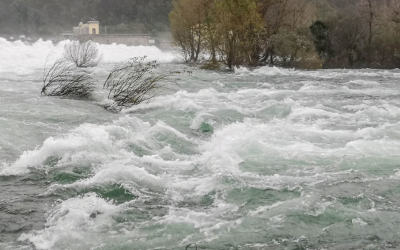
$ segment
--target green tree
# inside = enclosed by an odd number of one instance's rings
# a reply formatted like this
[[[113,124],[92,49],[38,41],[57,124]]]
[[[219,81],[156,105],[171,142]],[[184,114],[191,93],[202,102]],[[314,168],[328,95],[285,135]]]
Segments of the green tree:
[[[270,64],[274,64],[274,59],[276,55],[275,47],[274,43],[269,42],[271,37],[276,36],[279,32],[281,35],[285,33],[298,33],[302,29],[309,26],[314,18],[315,14],[315,7],[310,1],[304,0],[259,0],[259,7],[262,18],[264,22],[264,30],[262,34],[262,40],[268,42],[261,45],[264,51],[263,56],[263,61],[269,59]]]
[[[312,34],[314,39],[313,40],[314,44],[319,56],[326,59],[333,57],[334,54],[331,47],[331,43],[329,33],[329,29],[327,25],[324,22],[320,21],[316,21],[310,26],[310,30]]]
[[[313,44],[309,30],[305,29],[297,32],[281,32],[271,36],[270,41],[275,47],[275,53],[282,59],[281,66],[286,66],[300,68],[320,68],[322,65],[322,61],[319,59]]]
[[[257,0],[221,0],[215,2],[215,16],[218,23],[217,26],[217,32],[221,42],[219,49],[221,58],[227,65],[230,68],[237,65],[256,65],[259,59],[258,48],[260,35],[263,29],[263,23],[259,12]]]
[[[217,27],[218,23],[215,14],[215,0],[200,0],[204,11],[204,16],[205,18],[202,25],[202,30],[204,35],[203,38],[203,45],[205,49],[211,54],[210,60],[213,65],[217,62],[217,52],[220,41],[219,36],[217,32]]]
[[[173,2],[174,8],[169,15],[173,43],[179,47],[186,61],[197,61],[201,52],[203,39],[203,30],[202,25],[205,18],[205,13],[202,7],[201,0],[176,0]]]

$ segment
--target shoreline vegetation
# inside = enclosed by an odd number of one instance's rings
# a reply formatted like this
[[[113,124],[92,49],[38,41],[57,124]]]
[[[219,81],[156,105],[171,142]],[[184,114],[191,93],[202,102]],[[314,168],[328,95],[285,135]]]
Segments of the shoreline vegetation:
[[[231,70],[236,66],[262,66],[266,65],[302,69],[337,68],[372,68],[383,69],[400,68],[400,0],[121,0],[117,1],[111,0],[85,1],[73,0],[2,0],[0,4],[0,34],[12,34],[13,38],[22,35],[33,37],[55,37],[65,31],[69,31],[81,21],[86,22],[94,19],[100,21],[102,34],[131,34],[146,33],[154,37],[161,35],[171,34],[173,44],[181,54],[186,62],[199,65],[206,69],[217,69],[222,65],[227,65]]]
[[[400,68],[400,0],[240,0],[174,0],[174,7],[169,17],[173,42],[187,63],[201,63],[205,69],[218,69],[220,62],[232,69],[237,66],[255,66],[266,65],[305,69],[334,68]]]

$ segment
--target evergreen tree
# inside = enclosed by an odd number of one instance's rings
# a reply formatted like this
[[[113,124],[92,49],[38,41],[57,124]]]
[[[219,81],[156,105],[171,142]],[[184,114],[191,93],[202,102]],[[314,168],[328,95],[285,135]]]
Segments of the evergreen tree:
[[[329,58],[333,57],[334,54],[331,47],[331,43],[329,35],[329,29],[327,25],[321,21],[316,21],[310,26],[310,30],[312,34],[314,39],[313,40],[314,44],[319,56],[322,58]]]

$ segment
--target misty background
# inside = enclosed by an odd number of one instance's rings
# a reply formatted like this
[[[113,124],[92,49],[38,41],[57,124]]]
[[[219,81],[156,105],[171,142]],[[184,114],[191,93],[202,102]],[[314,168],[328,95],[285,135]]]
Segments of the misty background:
[[[101,33],[105,33],[105,26],[107,26],[107,33],[152,33],[168,31],[169,27],[168,15],[172,8],[172,0],[90,0],[86,1],[76,0],[0,0],[0,34],[19,35],[52,35],[60,33],[64,31],[72,31],[72,27],[78,26],[79,22],[86,22],[92,20],[100,21]]]

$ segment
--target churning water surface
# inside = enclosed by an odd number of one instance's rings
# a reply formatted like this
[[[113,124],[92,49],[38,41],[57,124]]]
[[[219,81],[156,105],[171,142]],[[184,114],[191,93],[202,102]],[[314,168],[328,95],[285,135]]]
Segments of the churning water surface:
[[[162,52],[154,47],[129,47],[121,45],[100,45],[99,49],[103,55],[103,63],[89,71],[98,82],[98,88],[89,100],[46,97],[40,95],[43,66],[48,54],[61,54],[64,42],[55,46],[48,42],[39,41],[32,45],[0,39],[0,250],[78,250],[184,249],[193,242],[189,249],[261,249],[399,249],[400,219],[400,70],[334,70],[300,71],[270,67],[253,69],[239,68],[231,73],[205,71],[174,62],[175,54]],[[160,70],[192,70],[192,75],[184,74],[166,79],[168,86],[163,95],[146,104],[140,104],[119,114],[108,112],[100,105],[108,95],[101,87],[114,62],[145,55],[161,62]]]

